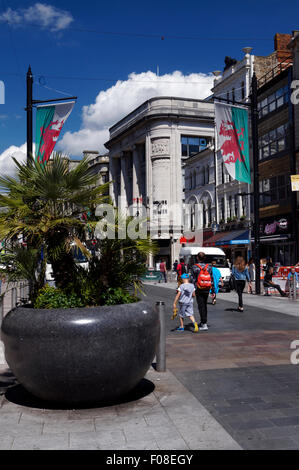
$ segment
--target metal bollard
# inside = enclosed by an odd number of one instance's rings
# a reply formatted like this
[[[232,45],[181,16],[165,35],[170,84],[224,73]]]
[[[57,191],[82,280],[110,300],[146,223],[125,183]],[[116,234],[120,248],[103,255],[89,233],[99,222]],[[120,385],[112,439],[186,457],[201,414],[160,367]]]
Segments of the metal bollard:
[[[17,303],[17,288],[15,287],[14,286],[11,290],[11,309],[15,308]]]
[[[294,274],[293,279],[293,300],[296,300],[297,290],[296,276]]]
[[[4,315],[4,296],[0,295],[0,326],[1,326]]]
[[[160,329],[160,334],[159,341],[156,354],[156,370],[159,372],[165,372],[166,370],[166,336],[165,313],[165,306],[164,302],[160,301],[156,302],[156,307],[159,315]]]

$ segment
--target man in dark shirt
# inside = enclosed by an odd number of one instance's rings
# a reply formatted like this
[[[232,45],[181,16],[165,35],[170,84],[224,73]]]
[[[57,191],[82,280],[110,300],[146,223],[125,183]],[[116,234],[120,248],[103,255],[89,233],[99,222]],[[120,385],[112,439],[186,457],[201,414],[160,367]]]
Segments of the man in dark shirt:
[[[193,265],[191,268],[191,281],[194,285],[196,290],[195,291],[196,298],[199,312],[201,321],[199,328],[201,330],[208,330],[207,319],[207,302],[209,295],[210,288],[206,289],[199,289],[197,285],[197,281],[200,271],[208,264],[205,261],[205,254],[201,251],[197,256],[198,264]],[[212,272],[212,267],[209,265],[207,269],[210,274],[211,278],[211,283],[213,279]]]
[[[272,280],[273,274],[273,267],[269,267],[268,271],[265,273],[264,282],[264,287],[267,292],[265,295],[269,296],[271,294],[268,294],[268,288],[271,287],[272,287],[278,290],[281,296],[285,297],[287,294],[284,292],[282,290],[279,284],[275,284]]]

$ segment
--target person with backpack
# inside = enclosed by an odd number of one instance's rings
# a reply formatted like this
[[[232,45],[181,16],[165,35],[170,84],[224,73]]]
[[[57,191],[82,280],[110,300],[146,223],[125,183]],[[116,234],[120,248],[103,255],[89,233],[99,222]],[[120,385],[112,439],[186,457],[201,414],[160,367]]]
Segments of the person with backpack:
[[[181,278],[182,274],[188,274],[188,268],[184,261],[184,258],[180,258],[180,262],[177,266],[177,280],[180,285],[182,283]]]
[[[250,288],[251,286],[251,282],[248,270],[244,258],[240,256],[239,255],[236,259],[234,264],[232,268],[232,275],[235,281],[235,285],[236,291],[238,295],[238,310],[239,312],[243,312],[243,300],[242,295],[245,287],[246,281],[247,280],[249,284]]]
[[[199,330],[208,330],[207,319],[207,302],[212,285],[213,280],[212,267],[207,263],[205,263],[205,254],[202,252],[198,252],[197,259],[198,263],[193,265],[191,269],[191,278],[196,290],[195,289],[195,294],[197,302],[199,312],[200,316],[200,321]]]

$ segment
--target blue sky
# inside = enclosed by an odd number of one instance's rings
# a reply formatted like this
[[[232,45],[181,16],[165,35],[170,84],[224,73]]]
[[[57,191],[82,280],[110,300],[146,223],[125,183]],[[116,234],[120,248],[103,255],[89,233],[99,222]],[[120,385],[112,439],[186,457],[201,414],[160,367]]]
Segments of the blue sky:
[[[250,45],[256,55],[267,55],[273,51],[273,37],[276,32],[287,33],[299,28],[299,0],[249,0],[237,1],[165,0],[146,2],[131,0],[126,2],[113,0],[107,2],[86,0],[82,2],[63,0],[58,1],[0,0],[0,21],[1,53],[0,79],[4,81],[6,89],[5,104],[0,105],[0,155],[11,145],[21,146],[26,140],[25,93],[25,77],[29,62],[35,75],[34,98],[39,99],[63,97],[62,92],[79,97],[73,111],[63,129],[60,140],[71,154],[79,156],[81,151],[66,143],[73,141],[80,149],[80,139],[84,139],[83,145],[92,148],[100,143],[93,136],[122,117],[130,108],[130,94],[133,87],[135,95],[131,102],[133,107],[158,90],[153,83],[159,66],[159,76],[180,83],[178,88],[169,88],[173,93],[184,93],[183,77],[192,74],[205,74],[202,78],[205,88],[199,89],[199,98],[209,88],[210,78],[204,84],[204,78],[214,70],[223,69],[225,55],[239,59],[243,57],[242,48]],[[42,24],[37,13],[36,3],[46,7]],[[120,79],[127,84],[116,93],[115,83]],[[168,88],[166,84],[158,89],[165,94]],[[121,106],[122,94],[126,96],[127,103]],[[188,93],[194,93],[195,82],[193,77],[192,87]],[[135,78],[127,83],[128,76],[133,73]],[[182,76],[173,76],[173,71],[180,71]],[[148,89],[144,94],[142,80]],[[110,116],[110,94],[113,112]],[[95,98],[103,91],[98,103]],[[154,74],[147,75],[148,70]]]

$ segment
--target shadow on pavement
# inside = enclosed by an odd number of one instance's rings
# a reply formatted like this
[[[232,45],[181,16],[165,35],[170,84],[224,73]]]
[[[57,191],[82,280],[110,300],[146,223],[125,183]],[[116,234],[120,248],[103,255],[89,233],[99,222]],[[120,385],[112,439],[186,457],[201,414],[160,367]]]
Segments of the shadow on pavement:
[[[136,387],[128,393],[114,399],[108,400],[85,404],[74,404],[70,405],[51,402],[48,402],[34,396],[27,391],[23,386],[19,384],[9,388],[5,394],[5,398],[9,401],[17,405],[39,409],[56,410],[67,410],[99,408],[118,405],[127,403],[138,400],[152,393],[156,386],[150,381],[146,379],[142,379]]]

